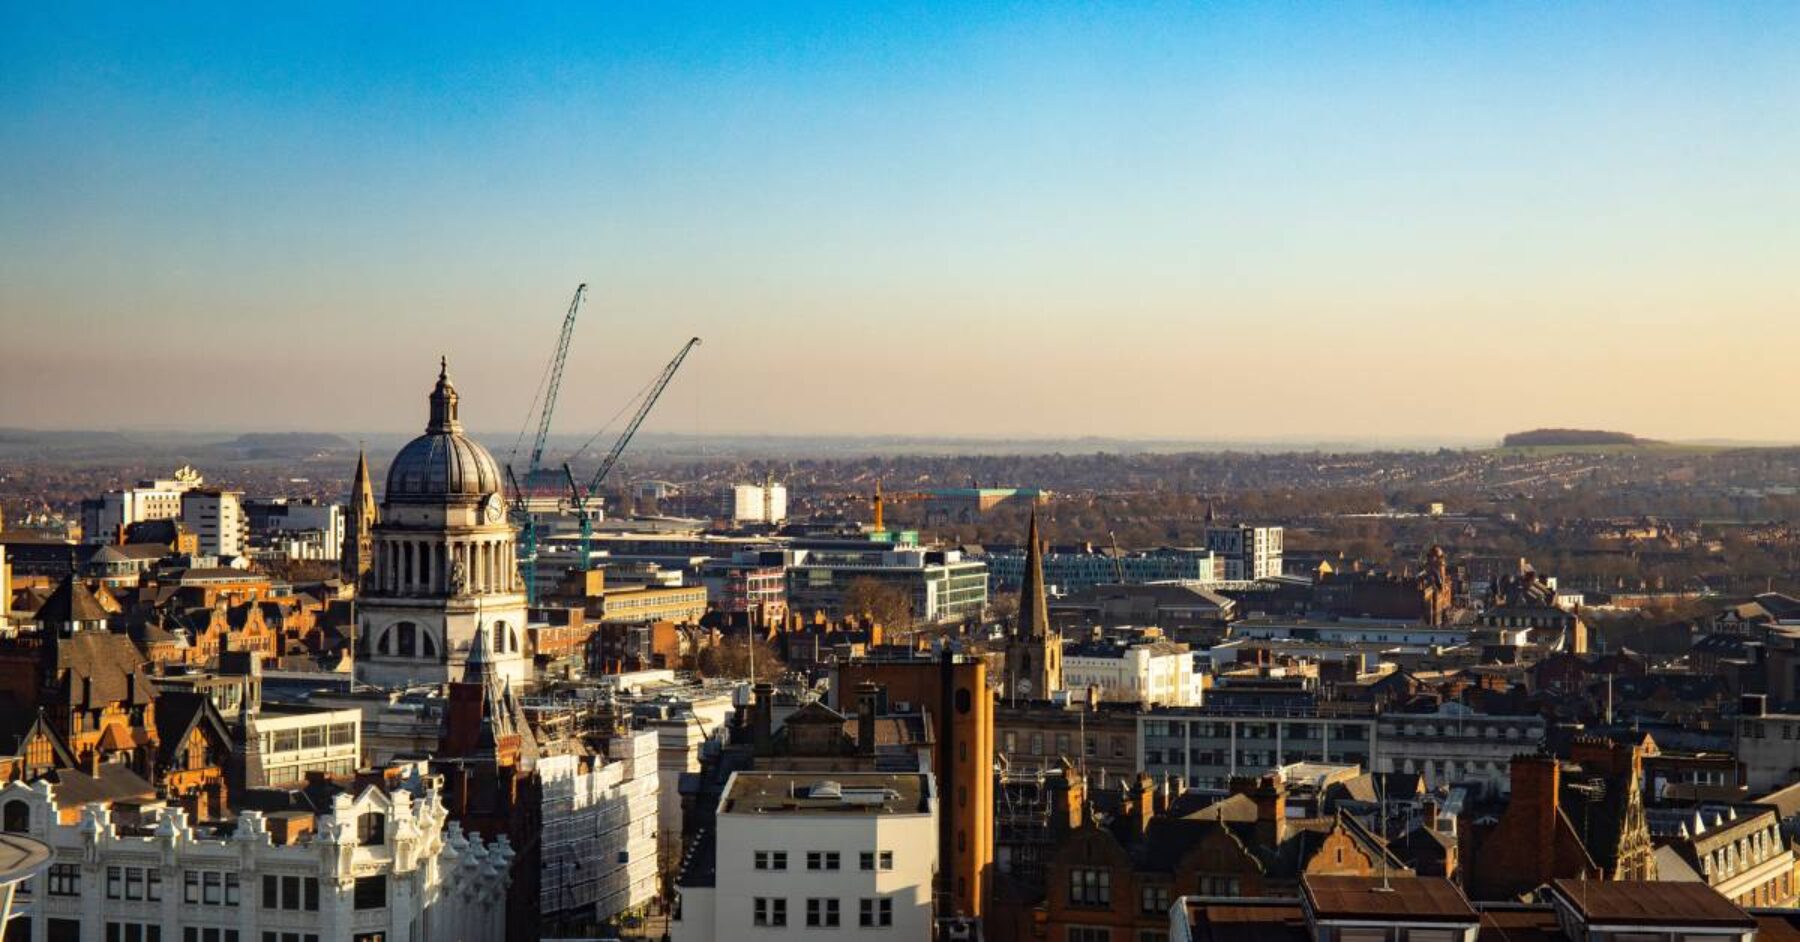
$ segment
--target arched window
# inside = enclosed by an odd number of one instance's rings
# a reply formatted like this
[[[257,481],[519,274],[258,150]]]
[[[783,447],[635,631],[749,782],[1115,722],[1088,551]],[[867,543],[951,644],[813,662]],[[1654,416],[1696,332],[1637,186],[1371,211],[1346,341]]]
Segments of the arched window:
[[[515,629],[509,626],[507,630],[510,648],[511,653],[518,653],[520,650],[518,635]]]
[[[417,633],[416,628],[411,622],[402,622],[397,627],[397,655],[401,657],[415,657],[417,653]]]
[[[359,843],[364,845],[379,844],[383,843],[385,832],[385,815],[378,812],[366,812],[359,816],[357,824],[357,838]]]
[[[16,799],[6,803],[3,814],[3,831],[10,833],[24,833],[30,831],[30,807],[25,801]]]
[[[504,622],[496,622],[495,629],[493,635],[493,651],[496,653],[504,653],[506,650],[506,635],[507,627]]]
[[[425,657],[434,657],[438,654],[436,644],[430,631],[420,631],[420,639],[421,655]]]
[[[383,656],[392,654],[392,637],[394,633],[391,629],[382,633],[377,645],[377,652]]]

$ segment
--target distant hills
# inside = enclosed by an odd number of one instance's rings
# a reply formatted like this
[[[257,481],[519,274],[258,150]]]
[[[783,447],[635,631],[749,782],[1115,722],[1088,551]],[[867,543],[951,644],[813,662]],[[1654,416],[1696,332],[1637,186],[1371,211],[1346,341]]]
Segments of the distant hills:
[[[1502,447],[1575,447],[1656,445],[1662,443],[1648,439],[1643,439],[1627,433],[1613,431],[1553,428],[1543,428],[1507,434],[1502,441]]]

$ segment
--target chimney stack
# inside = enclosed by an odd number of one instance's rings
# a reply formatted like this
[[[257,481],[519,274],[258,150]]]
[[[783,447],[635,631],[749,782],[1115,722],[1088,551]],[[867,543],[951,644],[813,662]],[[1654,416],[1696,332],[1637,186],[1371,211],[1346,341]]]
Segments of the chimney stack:
[[[753,719],[753,735],[755,752],[759,755],[769,755],[772,749],[772,729],[774,686],[768,683],[759,683],[754,686]]]
[[[1137,832],[1141,836],[1147,834],[1156,811],[1156,803],[1157,789],[1153,778],[1146,772],[1139,772],[1137,778],[1133,803],[1134,822]]]
[[[860,756],[871,757],[876,754],[876,720],[880,696],[877,685],[870,681],[865,681],[857,687],[858,719],[857,749]]]

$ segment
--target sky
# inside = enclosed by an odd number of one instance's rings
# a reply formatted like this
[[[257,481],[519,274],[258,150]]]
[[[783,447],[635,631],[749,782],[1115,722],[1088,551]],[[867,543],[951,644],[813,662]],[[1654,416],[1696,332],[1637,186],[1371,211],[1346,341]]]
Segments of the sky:
[[[1800,400],[1787,383],[1800,313],[1800,4],[1662,3],[716,3],[464,5],[38,4],[12,1],[0,13],[0,427],[391,432],[421,427],[439,356],[448,356],[471,428],[513,434],[523,425],[574,285],[588,283],[555,426],[569,435],[600,429],[691,335],[703,338],[646,429],[677,433],[1236,439],[1467,438],[1541,426],[1605,427],[1661,438],[1800,439]]]

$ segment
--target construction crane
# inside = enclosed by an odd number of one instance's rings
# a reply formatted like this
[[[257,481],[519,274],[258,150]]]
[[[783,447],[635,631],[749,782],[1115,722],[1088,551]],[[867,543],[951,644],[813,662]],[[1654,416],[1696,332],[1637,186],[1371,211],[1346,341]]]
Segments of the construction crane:
[[[537,587],[536,574],[537,552],[536,529],[527,505],[525,494],[521,488],[512,466],[509,462],[505,467],[505,475],[511,492],[510,513],[516,523],[520,520],[518,540],[516,544],[516,559],[521,579],[524,583],[529,607],[537,605]]]
[[[548,375],[538,427],[527,465],[527,482],[540,471],[542,463],[542,457],[548,435],[576,319],[588,286],[583,282],[577,288],[566,313]]]
[[[564,463],[564,472],[573,497],[581,529],[581,564],[584,571],[588,568],[592,533],[591,516],[587,509],[587,503],[598,495],[600,490],[624,451],[692,349],[701,344],[701,337],[692,337],[668,363],[651,385],[637,411],[600,464],[595,474],[584,490],[578,486],[569,465]]]
[[[934,496],[926,492],[894,493],[884,494],[880,479],[876,479],[873,495],[869,499],[872,511],[872,533],[885,533],[884,507],[889,502],[927,500]]]
[[[1123,561],[1115,531],[1109,530],[1108,535],[1110,540],[1116,580],[1121,586],[1126,583]]]
[[[541,464],[577,316],[586,294],[587,284],[578,285],[565,315],[556,346],[541,388],[541,400],[534,399],[533,408],[539,408],[538,426],[527,461],[525,478],[526,484],[535,486],[541,473]],[[512,493],[509,509],[510,522],[520,531],[516,547],[516,561],[526,585],[528,604],[535,605],[537,601],[537,589],[535,577],[537,550],[536,523],[529,510],[525,492],[520,486],[509,460],[506,470]],[[515,442],[513,457],[517,457],[518,448]],[[529,410],[526,421],[529,427],[530,415]]]

